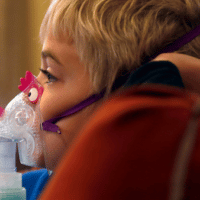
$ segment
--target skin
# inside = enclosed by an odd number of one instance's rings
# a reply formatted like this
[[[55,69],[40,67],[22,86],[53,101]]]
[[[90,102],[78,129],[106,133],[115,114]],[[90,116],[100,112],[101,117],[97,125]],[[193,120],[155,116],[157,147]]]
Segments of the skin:
[[[89,78],[89,73],[85,70],[84,66],[80,61],[73,43],[68,41],[66,37],[62,37],[58,41],[50,32],[43,43],[41,63],[41,69],[46,70],[55,77],[48,80],[47,76],[42,72],[39,73],[37,79],[44,88],[44,90],[40,104],[40,110],[44,121],[53,118],[82,101],[93,94],[92,85]],[[50,132],[45,132],[43,140],[44,142],[44,153],[45,165],[40,167],[45,167],[50,170],[54,170],[58,164],[63,155],[75,141],[75,139],[88,121],[94,111],[97,109],[99,102],[96,102],[79,112],[65,118],[56,123],[61,130],[61,134],[58,134]]]

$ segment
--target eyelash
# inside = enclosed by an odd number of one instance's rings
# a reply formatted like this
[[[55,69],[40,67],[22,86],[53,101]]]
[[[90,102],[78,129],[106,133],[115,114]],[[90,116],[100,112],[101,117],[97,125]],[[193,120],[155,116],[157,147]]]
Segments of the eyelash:
[[[58,79],[51,74],[46,70],[40,69],[40,70],[48,79],[49,80],[45,83],[49,83],[57,81]]]

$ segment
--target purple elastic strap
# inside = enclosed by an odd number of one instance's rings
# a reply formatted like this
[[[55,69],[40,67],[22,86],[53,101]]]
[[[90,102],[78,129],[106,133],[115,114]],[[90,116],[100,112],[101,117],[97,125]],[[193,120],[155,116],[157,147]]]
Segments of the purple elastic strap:
[[[200,25],[197,26],[189,32],[184,35],[176,40],[175,42],[171,43],[150,57],[146,58],[144,63],[142,64],[144,64],[152,60],[158,56],[159,54],[166,53],[171,53],[180,49],[180,48],[194,39],[199,35],[200,35]]]
[[[46,131],[56,132],[60,134],[61,134],[61,132],[58,126],[54,124],[56,123],[56,122],[65,117],[73,114],[79,111],[88,106],[97,101],[103,97],[105,93],[105,91],[104,89],[101,93],[97,94],[95,94],[91,96],[85,100],[76,105],[63,113],[57,117],[53,118],[42,123],[42,129]]]

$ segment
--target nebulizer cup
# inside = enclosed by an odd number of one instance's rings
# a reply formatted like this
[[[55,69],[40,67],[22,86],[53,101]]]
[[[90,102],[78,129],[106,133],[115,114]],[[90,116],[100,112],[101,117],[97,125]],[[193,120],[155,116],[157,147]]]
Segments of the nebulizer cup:
[[[18,141],[11,137],[11,134],[9,134],[9,130],[7,122],[7,117],[2,118],[4,119],[1,118],[0,125],[0,199],[17,199],[15,200],[22,199],[26,199],[26,192],[25,188],[22,187],[22,174],[16,172],[16,141]]]
[[[43,89],[31,72],[27,72],[25,78],[21,79],[21,86],[19,87],[22,92],[15,97],[6,107],[3,113],[0,117],[0,199],[9,199],[22,200],[26,199],[26,190],[22,186],[22,174],[16,172],[16,162],[15,158],[16,154],[16,145],[18,142],[18,146],[20,161],[21,163],[28,166],[37,166],[37,162],[42,153],[42,144],[41,135],[39,134],[41,121],[40,120],[39,103],[41,95],[42,95]]]
[[[25,188],[22,187],[22,174],[16,172],[16,165],[15,161],[16,149],[16,142],[12,140],[3,138],[0,138],[0,199],[6,199],[25,200],[26,198],[26,192]]]

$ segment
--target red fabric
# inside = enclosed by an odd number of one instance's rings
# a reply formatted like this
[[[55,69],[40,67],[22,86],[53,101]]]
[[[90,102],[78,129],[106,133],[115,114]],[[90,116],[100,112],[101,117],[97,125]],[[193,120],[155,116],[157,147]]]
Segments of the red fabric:
[[[55,174],[42,196],[42,200],[68,199],[81,200],[116,199],[164,200],[168,198],[170,183],[170,179],[173,167],[175,157],[181,139],[191,115],[191,109],[198,95],[189,93],[182,90],[164,86],[146,86],[131,89],[119,95],[116,95],[109,99],[105,103],[96,113],[86,128],[81,134],[76,143],[64,157],[61,163],[56,170]],[[188,173],[187,185],[186,189],[185,196],[191,196],[191,199],[199,199],[200,177],[200,138],[198,137]]]

